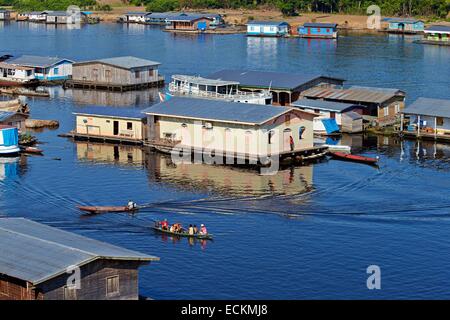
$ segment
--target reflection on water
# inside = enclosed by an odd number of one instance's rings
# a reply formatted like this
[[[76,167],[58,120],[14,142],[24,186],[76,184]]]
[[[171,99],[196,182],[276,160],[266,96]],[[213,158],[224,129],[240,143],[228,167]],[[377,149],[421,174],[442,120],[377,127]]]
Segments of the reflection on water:
[[[22,174],[26,172],[27,158],[26,156],[19,156],[15,157],[0,157],[0,181],[6,181]]]
[[[79,161],[100,162],[122,165],[129,165],[136,166],[143,165],[145,161],[145,154],[141,148],[136,146],[122,145],[117,145],[96,143],[79,141],[75,141],[76,147],[77,158]]]

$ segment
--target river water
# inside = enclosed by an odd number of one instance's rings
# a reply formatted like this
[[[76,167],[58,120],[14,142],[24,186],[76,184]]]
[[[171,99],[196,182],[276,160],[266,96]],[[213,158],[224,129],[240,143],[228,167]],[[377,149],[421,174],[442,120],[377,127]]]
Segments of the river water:
[[[160,257],[162,261],[140,268],[140,294],[157,299],[255,299],[450,298],[450,146],[373,136],[345,136],[343,143],[352,145],[356,151],[369,156],[380,156],[380,168],[331,160],[300,167],[285,168],[273,176],[262,176],[256,171],[209,165],[174,165],[169,158],[139,148],[76,142],[56,136],[74,128],[73,110],[88,105],[147,107],[157,101],[157,90],[151,90],[122,94],[65,90],[55,87],[50,89],[51,98],[28,98],[33,118],[56,119],[60,121],[59,129],[35,132],[45,152],[43,157],[25,157],[0,160],[0,217],[23,217],[76,233]],[[73,29],[36,24],[13,23],[0,25],[0,53],[50,55],[82,60],[115,56],[132,55],[162,62],[161,71],[168,79],[172,73],[206,75],[224,68],[236,68],[322,74],[346,78],[350,84],[393,87],[407,91],[408,104],[420,96],[450,99],[450,49],[442,47],[413,44],[414,37],[362,34],[344,35],[338,41],[290,39],[247,38],[243,35],[214,36],[210,35],[189,36],[164,33],[159,28],[137,25],[100,24]],[[154,234],[149,228],[153,220],[162,218],[185,223],[205,223],[216,236],[215,242],[191,242]],[[135,215],[109,214],[88,218],[80,216],[75,205],[108,205],[126,203],[130,198],[140,203],[153,203],[152,207]],[[382,290],[367,290],[368,265],[379,265],[382,275]]]

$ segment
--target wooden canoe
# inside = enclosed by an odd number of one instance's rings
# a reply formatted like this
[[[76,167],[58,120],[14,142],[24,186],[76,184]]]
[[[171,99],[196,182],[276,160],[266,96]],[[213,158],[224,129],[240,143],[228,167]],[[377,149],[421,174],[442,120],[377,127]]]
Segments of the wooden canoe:
[[[378,162],[378,156],[377,158],[373,158],[362,156],[361,156],[339,152],[330,152],[331,156],[337,159],[345,160],[347,161],[351,161],[369,164],[374,165]]]
[[[43,151],[43,150],[33,147],[25,147],[20,150],[24,153],[33,154],[35,154],[42,155]]]
[[[134,212],[138,211],[138,208],[134,209],[130,209],[126,206],[78,206],[78,209],[92,214],[99,213],[115,213],[130,212]]]
[[[190,235],[190,234],[186,232],[180,233],[172,232],[168,230],[163,230],[162,228],[154,226],[151,227],[151,228],[156,231],[162,233],[174,236],[192,238],[194,238],[202,240],[213,240],[213,235],[211,234],[198,234]]]

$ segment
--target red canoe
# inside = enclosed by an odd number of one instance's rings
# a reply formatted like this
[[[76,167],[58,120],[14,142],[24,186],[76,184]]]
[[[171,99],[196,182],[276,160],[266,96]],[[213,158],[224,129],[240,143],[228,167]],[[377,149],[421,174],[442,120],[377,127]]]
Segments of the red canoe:
[[[92,214],[97,213],[115,213],[130,212],[134,212],[138,210],[138,208],[137,208],[133,210],[130,209],[126,206],[78,206],[78,209]]]
[[[378,161],[378,156],[377,158],[373,158],[355,155],[343,153],[341,152],[330,152],[330,153],[334,158],[343,160],[359,162],[369,164],[376,164]]]

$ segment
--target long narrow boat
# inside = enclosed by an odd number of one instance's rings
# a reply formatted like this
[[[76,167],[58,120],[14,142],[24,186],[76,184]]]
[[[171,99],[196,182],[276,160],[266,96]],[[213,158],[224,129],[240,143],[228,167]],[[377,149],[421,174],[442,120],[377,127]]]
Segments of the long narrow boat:
[[[349,161],[351,161],[363,163],[374,165],[379,161],[378,156],[377,158],[373,158],[362,156],[355,155],[351,154],[347,154],[342,152],[330,152],[330,155],[334,158]]]
[[[202,240],[213,240],[213,235],[211,234],[198,234],[190,235],[189,233],[185,232],[180,233],[174,232],[172,232],[168,230],[163,230],[162,228],[154,226],[151,227],[151,228],[156,231],[162,233],[180,237],[194,238]]]
[[[135,212],[139,210],[139,208],[131,209],[130,209],[126,206],[78,206],[79,210],[93,214],[100,213],[114,213],[131,212]]]

